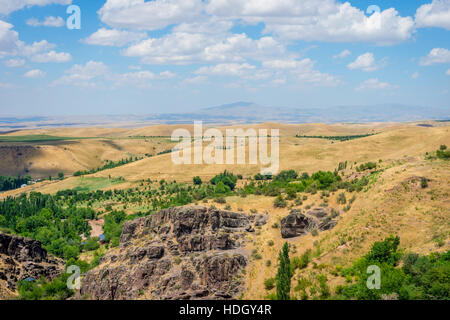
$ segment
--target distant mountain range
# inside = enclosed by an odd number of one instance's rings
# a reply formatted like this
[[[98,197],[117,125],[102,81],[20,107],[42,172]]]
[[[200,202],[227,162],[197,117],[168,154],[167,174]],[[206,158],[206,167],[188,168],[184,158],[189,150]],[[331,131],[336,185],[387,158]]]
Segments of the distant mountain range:
[[[87,126],[114,126],[135,127],[160,123],[166,124],[189,123],[200,121],[207,123],[227,124],[232,123],[252,123],[271,122],[294,123],[313,123],[320,122],[327,123],[354,122],[358,123],[373,122],[404,122],[426,120],[446,120],[450,118],[450,107],[444,108],[398,105],[400,104],[391,104],[364,106],[343,106],[320,108],[290,108],[261,106],[251,102],[237,102],[235,103],[201,109],[195,112],[183,113],[165,113],[142,115],[115,115],[60,117],[0,117],[0,131],[28,128]]]

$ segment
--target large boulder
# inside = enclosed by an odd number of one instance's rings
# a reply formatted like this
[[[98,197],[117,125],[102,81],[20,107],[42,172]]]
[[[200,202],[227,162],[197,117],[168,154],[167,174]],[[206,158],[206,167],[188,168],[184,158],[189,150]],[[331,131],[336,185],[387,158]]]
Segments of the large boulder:
[[[303,214],[299,209],[295,209],[290,212],[290,214],[281,220],[281,233],[283,238],[290,238],[299,236],[304,235],[309,233],[315,229],[323,231],[332,229],[337,223],[337,220],[334,220],[330,215],[330,208],[314,208]]]
[[[297,212],[295,212],[290,214],[281,220],[281,233],[283,238],[290,238],[295,237],[309,233],[312,230],[317,227],[317,221],[313,218]]]

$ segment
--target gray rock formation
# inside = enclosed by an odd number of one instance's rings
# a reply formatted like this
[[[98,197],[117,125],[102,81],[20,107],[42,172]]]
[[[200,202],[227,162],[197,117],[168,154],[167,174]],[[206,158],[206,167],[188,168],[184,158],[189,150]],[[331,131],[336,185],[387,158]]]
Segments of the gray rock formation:
[[[46,250],[42,247],[39,241],[28,239],[18,236],[12,235],[8,235],[0,233],[0,285],[4,285],[9,290],[14,291],[17,286],[17,282],[29,278],[39,279],[42,276],[51,279],[61,274],[64,268],[64,264],[63,260],[53,257],[48,255]]]
[[[333,228],[337,223],[330,215],[330,208],[315,208],[303,214],[300,210],[292,210],[290,214],[281,220],[281,233],[283,238],[290,238],[299,236],[304,235],[310,233],[313,229],[322,230],[328,230]]]
[[[245,235],[253,231],[254,225],[264,225],[268,218],[263,215],[249,215],[197,206],[185,206],[166,209],[147,217],[137,219],[124,223],[119,247],[103,257],[98,267],[88,272],[82,280],[82,285],[79,296],[90,299],[137,299],[141,297],[156,299],[229,299],[237,296],[243,289],[242,271],[247,263],[247,254],[240,248],[245,241]]]

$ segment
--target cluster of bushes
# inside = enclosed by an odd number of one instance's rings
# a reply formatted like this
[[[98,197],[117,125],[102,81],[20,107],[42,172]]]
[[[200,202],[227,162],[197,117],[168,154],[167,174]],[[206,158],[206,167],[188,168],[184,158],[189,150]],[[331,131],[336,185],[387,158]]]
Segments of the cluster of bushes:
[[[439,150],[436,151],[436,155],[439,159],[443,159],[446,160],[450,159],[450,150],[447,150],[447,146],[445,145],[441,145]]]
[[[24,184],[28,184],[29,181],[31,181],[31,177],[27,175],[23,177],[19,176],[15,177],[5,176],[0,176],[0,191],[6,191],[15,189],[19,188]]]
[[[64,300],[70,298],[75,293],[74,290],[68,288],[67,281],[71,274],[64,272],[60,275],[52,280],[49,280],[44,277],[30,281],[18,281],[18,291],[20,300]],[[68,266],[77,265],[80,269],[80,273],[83,274],[97,266],[99,263],[99,259],[104,255],[97,252],[94,253],[94,258],[90,264],[85,261],[79,260],[72,258],[67,261],[66,266],[66,271]]]
[[[124,211],[113,211],[105,216],[104,219],[103,231],[104,229],[105,242],[110,243],[114,247],[119,245],[119,240],[121,235],[123,222],[128,219],[132,219],[132,217],[128,217]]]
[[[217,175],[209,181],[212,185],[216,186],[216,193],[227,193],[234,190],[238,179],[234,174],[229,172],[225,170],[223,173]]]
[[[41,241],[44,247],[50,252],[59,257],[67,259],[77,257],[82,248],[82,235],[90,236],[90,227],[87,220],[96,219],[96,212],[91,208],[79,208],[72,206],[63,207],[53,195],[45,195],[38,193],[31,193],[28,195],[22,195],[16,198],[9,197],[0,202],[0,226],[20,235]]]
[[[134,162],[142,159],[143,158],[134,157],[130,157],[128,158],[122,159],[118,161],[106,160],[106,163],[102,166],[94,169],[82,171],[77,171],[72,175],[76,176],[79,176],[91,174],[101,171],[125,165],[126,164]]]
[[[371,136],[375,135],[373,134],[353,135],[341,136],[311,136],[305,135],[301,136],[297,134],[296,137],[299,138],[308,138],[325,139],[339,141],[345,141],[357,139]]]
[[[364,163],[357,167],[356,166],[356,171],[359,172],[363,172],[361,171],[376,169],[377,165],[375,162],[366,162],[368,163]]]
[[[337,298],[346,299],[393,299],[414,300],[421,299],[432,300],[443,299],[447,300],[450,299],[450,251],[443,253],[433,253],[427,256],[423,256],[413,253],[404,254],[398,248],[401,239],[391,236],[383,241],[375,243],[371,249],[366,255],[355,262],[352,267],[342,270],[341,275],[350,278],[355,277],[356,282],[345,286],[339,286],[336,291]],[[381,272],[380,283],[380,289],[369,289],[367,285],[367,281],[371,274],[367,273],[368,267],[373,265],[379,267]],[[402,267],[399,266],[401,260],[403,263]]]

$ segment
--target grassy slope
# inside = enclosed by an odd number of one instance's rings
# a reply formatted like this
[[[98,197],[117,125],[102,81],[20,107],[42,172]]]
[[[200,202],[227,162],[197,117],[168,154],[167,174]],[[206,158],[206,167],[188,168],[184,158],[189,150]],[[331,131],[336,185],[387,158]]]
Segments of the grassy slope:
[[[373,242],[395,233],[401,237],[401,248],[425,254],[431,251],[449,249],[449,222],[450,206],[448,201],[450,174],[450,163],[441,161],[425,161],[423,155],[438,148],[440,144],[450,145],[450,128],[446,126],[431,128],[418,127],[414,125],[388,125],[374,124],[375,131],[381,133],[371,137],[343,142],[334,142],[318,139],[300,139],[293,137],[301,127],[301,134],[334,135],[357,134],[371,131],[369,125],[328,125],[282,126],[282,135],[280,148],[281,169],[293,169],[300,171],[335,170],[339,161],[359,162],[383,160],[382,165],[385,170],[371,186],[369,191],[359,193],[350,211],[342,214],[340,222],[333,230],[319,233],[317,237],[310,235],[289,240],[297,248],[293,256],[301,254],[311,248],[315,253],[314,262],[325,265],[321,273],[325,273],[334,285],[342,283],[342,279],[331,275],[337,265],[347,266],[369,249]],[[273,209],[273,197],[249,196],[245,198],[233,197],[226,198],[233,210],[243,209],[246,213],[253,209],[271,214],[269,222],[258,231],[253,244],[246,249],[250,252],[256,248],[262,256],[262,260],[252,260],[247,270],[247,289],[243,298],[257,299],[262,298],[267,294],[263,286],[264,279],[275,275],[278,252],[284,242],[279,230],[270,227],[288,214],[289,209]],[[191,182],[192,176],[199,175],[204,178],[209,178],[225,168],[245,176],[252,175],[259,171],[259,166],[173,166],[169,154],[146,159],[120,167],[96,173],[90,179],[87,188],[112,188],[104,183],[106,177],[125,177],[126,183],[114,185],[115,188],[137,186],[140,179],[165,179]],[[34,186],[35,191],[49,192],[82,186],[79,178],[70,178],[63,181]],[[424,176],[431,179],[426,190],[407,180],[412,176]],[[308,198],[302,206],[319,205],[322,201],[319,193]],[[319,271],[310,267],[293,277],[314,277]],[[87,157],[102,151],[93,146],[84,151]],[[160,131],[140,129],[139,135],[156,135]],[[330,197],[330,206],[342,209],[343,205],[336,205],[336,193]],[[446,237],[443,247],[438,247],[435,238]],[[274,246],[267,246],[268,240],[274,240]],[[269,268],[265,264],[268,259],[273,263]],[[130,144],[130,140],[123,140],[123,146]],[[352,174],[349,168],[346,174]],[[347,200],[352,196],[347,193]]]

